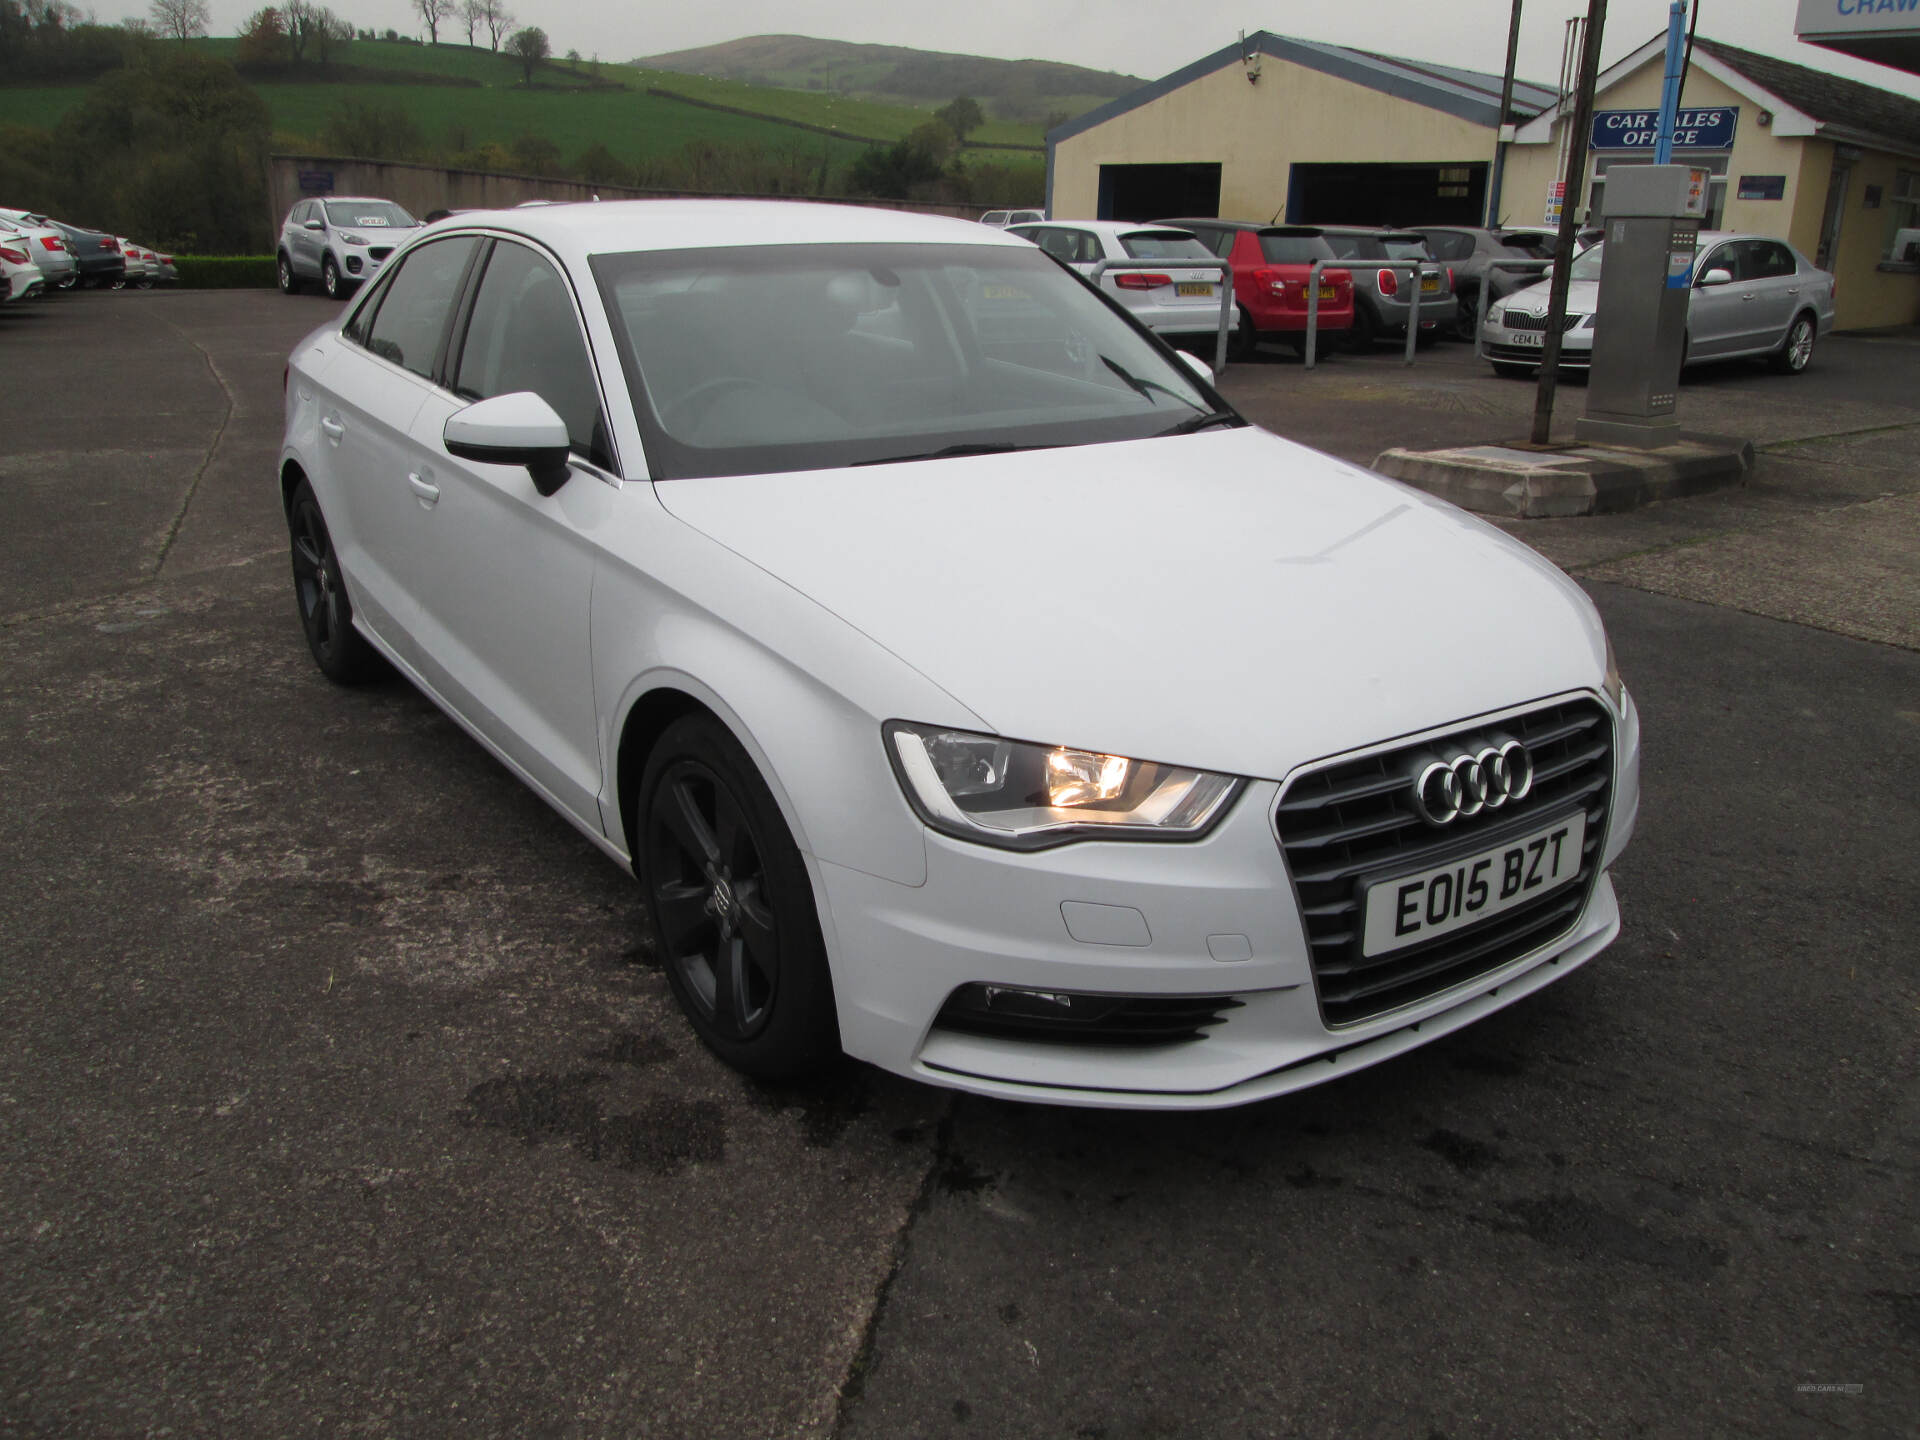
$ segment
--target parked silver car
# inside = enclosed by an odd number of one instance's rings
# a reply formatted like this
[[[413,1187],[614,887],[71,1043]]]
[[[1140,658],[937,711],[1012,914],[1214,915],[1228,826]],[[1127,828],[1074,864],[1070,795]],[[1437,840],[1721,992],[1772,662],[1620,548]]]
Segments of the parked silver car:
[[[344,298],[378,273],[384,262],[421,222],[391,200],[368,197],[331,197],[301,201],[293,206],[284,222],[277,248],[278,284],[283,293],[294,294],[304,283],[317,282],[329,298]]]
[[[1759,234],[1702,233],[1689,302],[1685,364],[1741,357],[1765,357],[1781,372],[1798,374],[1810,363],[1818,337],[1833,329],[1835,278],[1784,242]],[[1542,282],[1489,306],[1483,330],[1488,356],[1499,374],[1519,377],[1537,369],[1545,335],[1551,284]],[[1591,364],[1604,244],[1591,247],[1571,262],[1561,365],[1581,369]]]

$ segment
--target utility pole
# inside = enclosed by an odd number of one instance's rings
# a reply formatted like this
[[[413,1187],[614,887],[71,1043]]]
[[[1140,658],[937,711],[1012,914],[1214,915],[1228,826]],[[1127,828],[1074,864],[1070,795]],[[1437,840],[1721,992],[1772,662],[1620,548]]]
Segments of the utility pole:
[[[1496,143],[1488,190],[1488,199],[1485,223],[1488,228],[1497,228],[1500,223],[1500,205],[1504,174],[1504,163],[1507,147],[1504,137],[1512,105],[1522,13],[1522,0],[1512,0],[1510,27],[1502,93],[1496,124]]]
[[[1655,163],[1662,165],[1671,163],[1683,77],[1683,58],[1686,18],[1686,0],[1672,0],[1670,8],[1665,70],[1656,141]]]
[[[1574,98],[1574,111],[1570,121],[1571,133],[1542,358],[1531,437],[1534,445],[1549,445],[1575,234],[1580,210],[1607,0],[1590,0],[1579,79]]]

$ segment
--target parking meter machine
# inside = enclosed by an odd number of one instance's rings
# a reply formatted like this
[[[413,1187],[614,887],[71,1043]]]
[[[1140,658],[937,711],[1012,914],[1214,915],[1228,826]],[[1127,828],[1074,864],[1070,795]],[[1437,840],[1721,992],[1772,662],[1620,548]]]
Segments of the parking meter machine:
[[[1686,338],[1690,294],[1707,189],[1705,174],[1683,165],[1622,165],[1609,170],[1604,198],[1604,245],[1586,411],[1575,426],[1580,441],[1651,448],[1678,440],[1677,391]]]

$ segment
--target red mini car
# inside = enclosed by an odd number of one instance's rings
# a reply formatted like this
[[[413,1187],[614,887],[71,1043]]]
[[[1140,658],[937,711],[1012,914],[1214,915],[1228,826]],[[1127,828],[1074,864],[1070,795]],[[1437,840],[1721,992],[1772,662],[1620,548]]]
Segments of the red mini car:
[[[1325,254],[1317,229],[1208,218],[1184,218],[1152,222],[1186,229],[1231,266],[1239,321],[1233,339],[1233,356],[1243,359],[1252,355],[1260,339],[1284,338],[1297,350],[1304,351],[1308,316],[1308,285],[1313,259]],[[1320,273],[1316,352],[1325,354],[1351,327],[1354,321],[1353,281],[1350,270],[1328,268]]]

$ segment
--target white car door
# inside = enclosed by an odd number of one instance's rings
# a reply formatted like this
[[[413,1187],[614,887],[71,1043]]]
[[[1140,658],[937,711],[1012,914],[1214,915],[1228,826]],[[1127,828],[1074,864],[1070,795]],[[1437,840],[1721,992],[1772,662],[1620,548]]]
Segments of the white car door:
[[[410,479],[426,461],[413,438],[415,417],[432,394],[451,312],[479,243],[471,237],[451,237],[416,248],[383,288],[352,313],[340,341],[349,350],[323,371],[317,394],[324,474],[314,483],[360,617],[409,664],[417,666],[433,646],[417,589],[416,554],[427,539],[426,526]]]
[[[413,427],[414,448],[428,459],[410,478],[424,523],[421,545],[411,554],[430,642],[426,675],[444,699],[582,824],[599,831],[600,764],[591,657],[590,606],[596,551],[593,539],[622,497],[612,467],[599,385],[571,290],[552,261],[525,245],[498,239],[486,257],[463,340],[446,366],[455,394],[437,390],[418,411]],[[580,464],[555,494],[542,497],[524,466],[479,463],[451,456],[442,442],[447,418],[473,401],[523,391],[538,393],[566,420]]]

